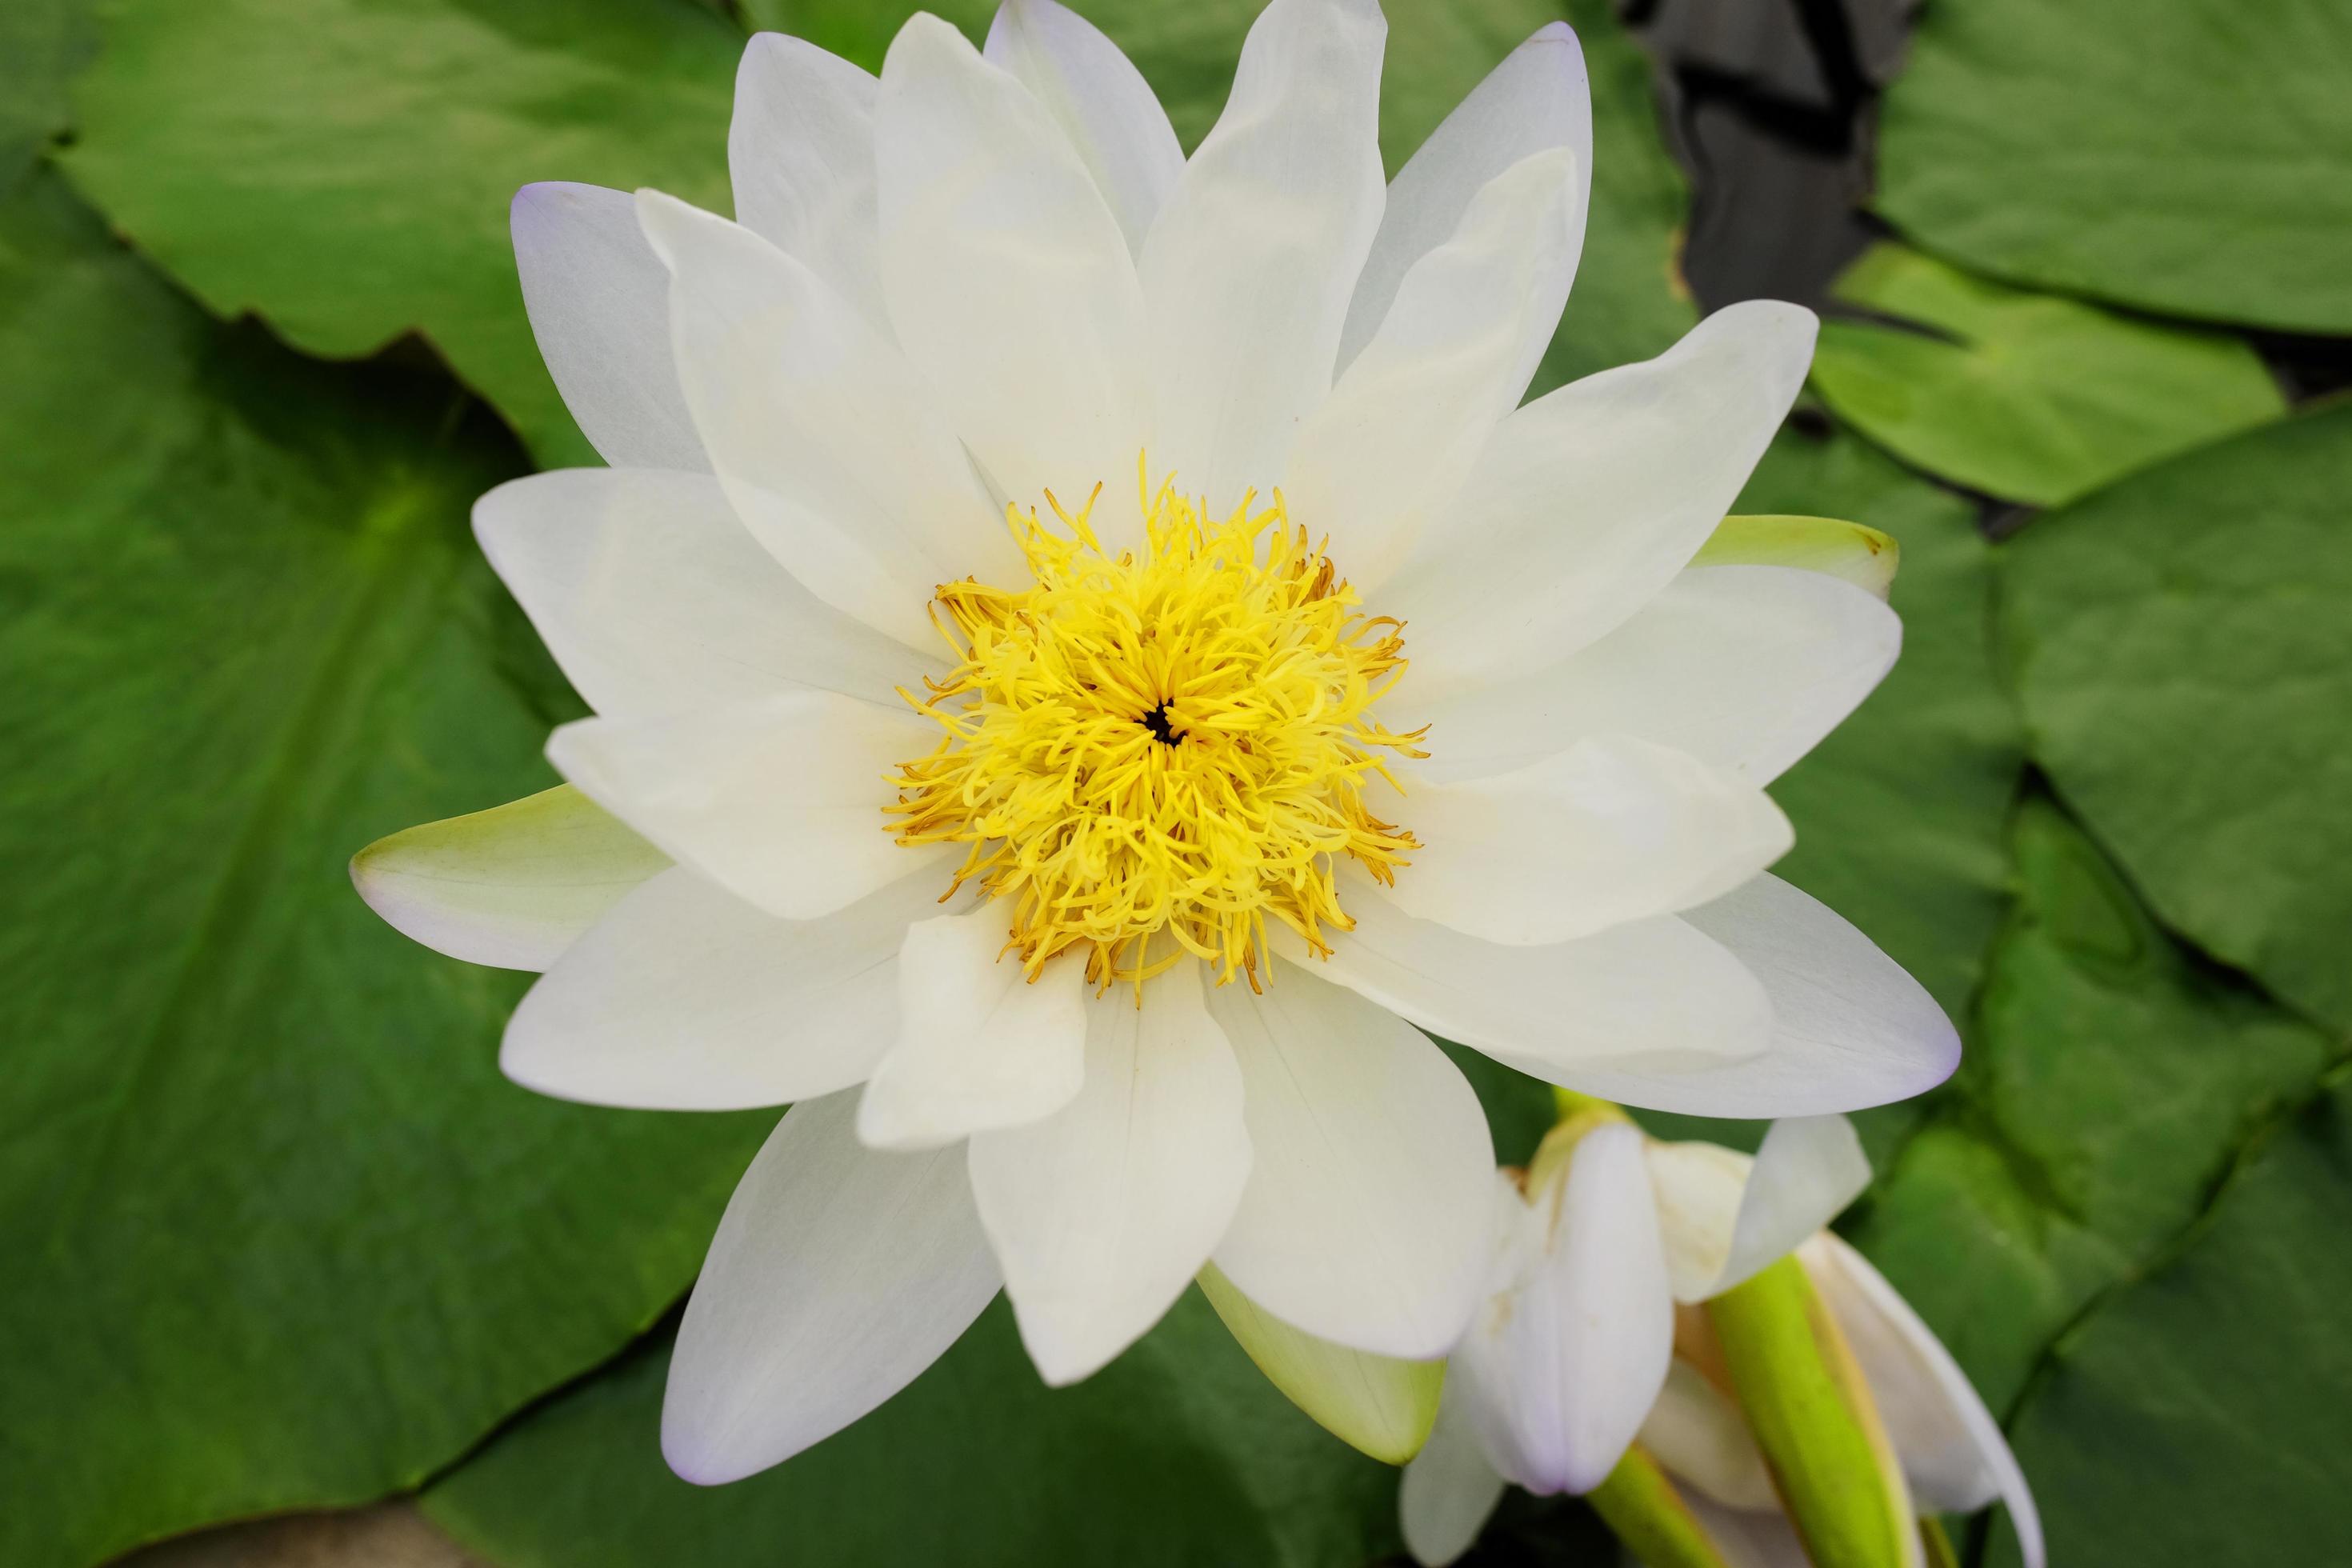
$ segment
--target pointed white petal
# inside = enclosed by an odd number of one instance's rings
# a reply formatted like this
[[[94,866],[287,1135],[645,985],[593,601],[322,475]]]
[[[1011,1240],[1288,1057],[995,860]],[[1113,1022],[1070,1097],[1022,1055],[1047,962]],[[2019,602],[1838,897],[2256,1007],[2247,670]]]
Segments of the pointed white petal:
[[[1571,205],[1580,194],[1571,153],[1558,148],[1532,156],[1497,176],[1477,195],[1451,239],[1423,255],[1407,276],[1380,331],[1301,427],[1284,483],[1288,517],[1316,538],[1328,537],[1352,581],[1369,593],[1388,576],[1435,508],[1449,502],[1498,423],[1517,405],[1559,319],[1576,267]]]
[[[1448,1386],[1427,1443],[1405,1468],[1399,1493],[1400,1524],[1409,1552],[1426,1568],[1444,1568],[1470,1548],[1501,1497],[1507,1482],[1486,1459],[1468,1419],[1461,1414],[1462,1396],[1456,1386]]]
[[[762,32],[751,38],[739,67],[728,149],[736,220],[804,263],[880,332],[889,331],[881,291],[877,238],[874,113],[877,84],[871,73],[795,37]]]
[[[1865,590],[1818,573],[1773,566],[1723,566],[1686,569],[1631,618],[1591,646],[1541,668],[1419,703],[1411,675],[1381,712],[1391,727],[1431,726],[1433,755],[1415,773],[1436,783],[1512,771],[1596,733],[1625,733],[1687,752],[1732,780],[1760,786],[1770,782],[1816,745],[1876,687],[1900,650],[1901,621]],[[1408,635],[1408,652],[1418,656],[1419,638]]]
[[[1237,1287],[1275,1314],[1307,1331],[1349,1346],[1411,1359],[1441,1355],[1456,1339],[1478,1295],[1487,1256],[1493,1154],[1484,1114],[1466,1081],[1434,1045],[1402,1019],[1297,965],[1280,964],[1257,995],[1240,984],[1214,988],[1208,1003],[1241,1064],[1254,1164],[1240,1208],[1214,1258]]]
[[[679,388],[669,331],[667,273],[640,234],[632,198],[624,193],[584,184],[545,183],[523,186],[510,206],[510,228],[527,316],[551,375],[585,437],[613,465],[707,471],[709,466]]]
[[[1674,1361],[1657,1401],[1643,1424],[1636,1440],[1675,1479],[1727,1507],[1745,1510],[1777,1509],[1780,1501],[1767,1464],[1736,1403],[1685,1361]]]
[[[940,645],[925,608],[938,584],[974,572],[1002,582],[1020,557],[950,426],[935,413],[908,362],[810,268],[743,227],[653,191],[640,193],[640,217],[650,242],[672,270],[672,321],[682,385],[719,476],[744,524],[816,597],[928,654]]]
[[[1748,301],[1715,313],[1658,359],[1591,375],[1526,405],[1503,422],[1453,501],[1437,510],[1402,569],[1384,586],[1379,608],[1412,626],[1410,686],[1417,701],[1552,665],[1614,628],[1664,588],[1720,522],[1790,406],[1809,365],[1816,322],[1809,311],[1775,301]]]
[[[887,706],[808,689],[751,704],[660,718],[584,720],[556,730],[547,753],[567,780],[686,866],[772,914],[789,920],[816,920],[953,851],[950,846],[902,847],[896,843],[882,808],[894,797],[887,777],[896,764],[934,748],[938,729],[903,706]]]
[[[1149,309],[1158,425],[1151,455],[1155,469],[1172,468],[1184,493],[1206,497],[1210,513],[1222,516],[1252,487],[1262,495],[1282,479],[1297,424],[1330,392],[1339,334],[1359,271],[1380,220],[1384,188],[1377,144],[1379,78],[1387,26],[1372,0],[1272,0],[1249,31],[1223,115],[1190,160],[1147,239],[1139,266]]]
[[[1316,965],[1292,933],[1276,932],[1276,950],[1446,1039],[1475,1047],[1538,1077],[1569,1083],[1581,1068],[1647,1067],[1656,1070],[1733,1061],[1762,1052],[1771,1037],[1772,1016],[1760,984],[1726,949],[1670,916],[1625,923],[1573,942],[1538,947],[1502,946],[1405,913],[1387,892],[1358,874],[1342,889],[1354,930],[1332,936],[1330,957]]]
[[[487,810],[409,828],[373,842],[352,858],[350,870],[358,893],[381,918],[414,941],[464,962],[520,970],[543,970],[632,889],[670,865],[667,856],[575,789],[564,784]]]
[[[817,921],[789,922],[761,912],[682,868],[653,878],[625,899],[552,966],[519,1005],[506,1030],[499,1064],[509,1079],[544,1094],[583,1102],[653,1110],[719,1110],[782,1104],[832,1092],[864,1080],[898,1036],[898,955],[910,924],[937,913],[942,877],[920,870]]]
[[[1507,773],[1414,789],[1387,815],[1408,825],[1422,843],[1391,896],[1407,912],[1495,942],[1523,946],[1570,942],[1621,923],[1702,905],[1750,879],[1791,847],[1794,830],[1761,789],[1727,779],[1685,753],[1625,735],[1587,736],[1559,754]]]
[[[979,1210],[997,1252],[1024,1342],[1045,1382],[1059,1386],[1092,1374],[1155,1324],[1203,1265],[1232,1218],[1247,1178],[1251,1151],[1244,1121],[1242,1080],[1230,1047],[1203,1006],[1199,965],[1187,962],[1137,992],[1127,986],[1088,998],[1084,1082],[1076,1098],[1055,1113],[1025,1126],[973,1135],[970,1173]]]
[[[678,1476],[700,1485],[730,1482],[781,1462],[869,1413],[920,1373],[960,1336],[998,1290],[997,1273],[971,1200],[960,1151],[890,1154],[865,1149],[854,1135],[854,1097],[843,1093],[803,1103],[785,1116],[740,1184],[721,1221],[681,1325],[669,1372],[660,1434],[664,1455]]]
[[[1562,1182],[1538,1197],[1532,1215],[1538,1243],[1529,1267],[1509,1291],[1487,1303],[1454,1355],[1452,1374],[1465,1379],[1465,1407],[1482,1436],[1486,1451],[1506,1476],[1537,1494],[1591,1490],[1616,1466],[1659,1394],[1671,1357],[1675,1313],[1639,1130],[1619,1122],[1594,1129],[1577,1143]]]
[[[899,961],[899,1031],[897,1042],[877,1064],[861,1101],[857,1126],[861,1138],[877,1148],[921,1149],[954,1142],[976,1132],[1031,1124],[1066,1107],[1081,1090],[1086,1070],[1087,1016],[1083,965],[1072,956],[1050,961],[1034,982],[1026,978],[1017,956],[1006,953],[1005,910],[985,904],[973,913],[923,921],[908,930]]]
[[[886,702],[899,687],[916,688],[939,664],[815,599],[743,529],[718,480],[706,474],[625,468],[568,470],[530,476],[499,486],[475,503],[474,528],[487,555],[530,618],[576,689],[604,716],[640,717],[745,702],[810,686]]]
[[[2029,1486],[1997,1423],[1949,1352],[1874,1267],[1838,1237],[1825,1233],[1808,1244],[1799,1257],[1854,1352],[1919,1504],[1931,1510],[1968,1513],[1998,1498],[2008,1508],[2027,1568],[2042,1568],[2045,1553],[2039,1517]]]
[[[1580,249],[1591,179],[1591,139],[1589,87],[1581,49],[1571,28],[1564,22],[1549,24],[1511,53],[1441,122],[1389,185],[1383,216],[1351,300],[1339,351],[1339,365],[1347,366],[1382,324],[1408,269],[1452,233],[1477,192],[1494,178],[1531,154],[1559,147],[1572,154],[1577,184],[1571,216],[1574,247]]]
[[[1004,497],[1027,509],[1049,488],[1075,509],[1100,481],[1106,515],[1134,507],[1136,465],[1146,437],[1143,304],[1127,243],[1100,191],[1046,110],[1012,75],[984,61],[951,25],[918,14],[896,36],[884,67],[877,121],[883,274],[890,316],[907,353],[930,381],[956,427]]]
[[[1702,1301],[1744,1282],[1822,1228],[1868,1185],[1870,1167],[1850,1121],[1839,1115],[1783,1119],[1771,1125],[1755,1159],[1708,1142],[1653,1142],[1647,1150],[1677,1300]]]
[[[1152,221],[1182,172],[1184,158],[1168,116],[1140,73],[1112,41],[1084,18],[1055,0],[1004,0],[995,14],[983,51],[985,58],[1020,79],[1057,122],[1093,178],[1134,252],[1139,251]]]
[[[1958,1032],[1926,990],[1858,931],[1825,906],[1777,878],[1765,875],[1680,918],[1729,949],[1760,981],[1772,1004],[1776,1025],[1772,1047],[1764,1056],[1721,1070],[1703,1095],[1646,1098],[1594,1087],[1588,1091],[1639,1104],[1706,1115],[1801,1116],[1855,1110],[1912,1097],[1945,1080],[1959,1062]]]

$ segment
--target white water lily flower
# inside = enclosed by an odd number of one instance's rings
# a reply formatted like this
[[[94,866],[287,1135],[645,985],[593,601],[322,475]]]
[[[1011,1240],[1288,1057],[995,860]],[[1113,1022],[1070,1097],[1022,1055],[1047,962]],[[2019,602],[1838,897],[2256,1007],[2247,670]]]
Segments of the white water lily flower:
[[[1407,1358],[1442,1353],[1476,1304],[1486,1258],[1493,1152],[1475,1096],[1423,1027],[1558,1082],[1638,1103],[1736,1116],[1813,1112],[1907,1097],[1948,1073],[1958,1042],[1927,996],[1847,924],[1762,870],[1790,841],[1763,788],[1866,695],[1895,655],[1897,622],[1873,595],[1825,574],[1742,563],[1693,566],[1804,378],[1814,322],[1798,308],[1759,302],[1719,311],[1668,353],[1517,405],[1567,298],[1585,223],[1590,127],[1580,53],[1566,26],[1547,27],[1507,58],[1385,187],[1374,133],[1384,25],[1371,0],[1274,0],[1251,29],[1224,115],[1188,161],[1142,79],[1106,37],[1049,0],[1012,0],[980,52],[934,16],[908,23],[877,79],[796,40],[763,35],[745,53],[730,147],[738,222],[652,194],[534,185],[513,211],[525,302],[557,385],[611,468],[519,479],[477,508],[483,546],[596,715],[553,736],[564,789],[383,841],[354,862],[362,892],[396,927],[457,957],[545,971],[507,1031],[504,1070],[545,1093],[614,1106],[719,1110],[797,1101],[736,1192],[687,1315],[672,1372],[664,1446],[682,1475],[719,1481],[772,1464],[859,1416],[918,1373],[1003,1286],[1044,1376],[1083,1378],[1148,1330],[1206,1262],[1277,1318],[1342,1344]]]
[[[1453,1356],[1435,1427],[1400,1488],[1401,1521],[1411,1552],[1423,1564],[1445,1564],[1468,1548],[1509,1481],[1538,1494],[1590,1491],[1602,1482],[1635,1441],[1691,1490],[1688,1501],[1732,1568],[1803,1568],[1809,1561],[1783,1513],[1766,1462],[1731,1394],[1675,1351],[1677,1309],[1718,1297],[1793,1251],[1849,1343],[1917,1505],[1934,1512],[1970,1513],[1998,1499],[2008,1506],[2030,1568],[2044,1562],[2038,1516],[2022,1474],[1992,1417],[1941,1343],[1865,1258],[1823,1226],[1868,1184],[1869,1164],[1842,1115],[1776,1122],[1754,1158],[1710,1143],[1653,1142],[1622,1121],[1585,1131],[1566,1159],[1537,1163],[1527,1189],[1505,1180],[1507,1215],[1489,1298]]]

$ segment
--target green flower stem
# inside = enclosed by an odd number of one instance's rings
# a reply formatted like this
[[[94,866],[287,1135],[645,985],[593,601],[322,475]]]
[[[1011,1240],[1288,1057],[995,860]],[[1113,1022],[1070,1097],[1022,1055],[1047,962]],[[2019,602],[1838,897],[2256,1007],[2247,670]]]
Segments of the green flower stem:
[[[1922,1515],[1917,1521],[1926,1568],[1959,1568],[1959,1557],[1948,1534],[1937,1519],[1932,1516]]]
[[[1629,1552],[1646,1568],[1726,1568],[1725,1560],[1682,1499],[1663,1469],[1646,1451],[1636,1445],[1629,1449],[1604,1481],[1586,1498]]]
[[[1816,1568],[1907,1568],[1923,1561],[1906,1492],[1874,1405],[1839,1331],[1793,1255],[1706,1304],[1740,1406],[1769,1466],[1789,1513]]]

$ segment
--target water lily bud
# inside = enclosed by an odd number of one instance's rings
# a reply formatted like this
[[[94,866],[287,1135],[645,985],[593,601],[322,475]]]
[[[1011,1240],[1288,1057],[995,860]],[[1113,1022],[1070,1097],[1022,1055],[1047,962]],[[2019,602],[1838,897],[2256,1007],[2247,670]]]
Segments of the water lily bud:
[[[1816,1568],[1915,1568],[1924,1561],[1907,1486],[1871,1393],[1835,1320],[1794,1258],[1786,1256],[1707,1304],[1706,1312],[1739,1405],[1767,1461],[1788,1513]]]

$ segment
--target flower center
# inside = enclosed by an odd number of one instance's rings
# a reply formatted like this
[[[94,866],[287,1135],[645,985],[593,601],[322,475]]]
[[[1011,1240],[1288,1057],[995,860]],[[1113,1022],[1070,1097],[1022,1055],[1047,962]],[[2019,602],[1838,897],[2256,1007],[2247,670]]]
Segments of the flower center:
[[[1142,981],[1192,955],[1215,965],[1218,982],[1260,981],[1269,919],[1282,921],[1324,952],[1323,927],[1349,930],[1334,879],[1339,858],[1351,856],[1385,884],[1417,841],[1366,809],[1362,791],[1391,752],[1417,757],[1420,733],[1391,733],[1370,712],[1404,670],[1401,622],[1367,616],[1320,546],[1286,521],[1279,491],[1263,507],[1252,496],[1219,522],[1166,482],[1153,494],[1144,484],[1145,548],[1110,554],[1087,524],[1092,503],[1073,517],[1048,493],[1054,521],[1008,507],[1007,522],[1031,569],[1034,584],[1016,592],[966,580],[939,588],[933,614],[959,659],[950,675],[906,698],[944,731],[939,749],[898,769],[898,801],[885,808],[900,843],[969,845],[953,886],[973,879],[1011,909],[1008,943],[1032,974],[1057,953],[1082,949],[1096,984]]]

